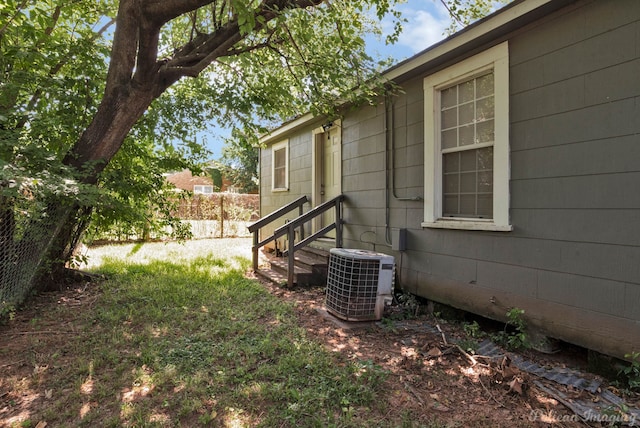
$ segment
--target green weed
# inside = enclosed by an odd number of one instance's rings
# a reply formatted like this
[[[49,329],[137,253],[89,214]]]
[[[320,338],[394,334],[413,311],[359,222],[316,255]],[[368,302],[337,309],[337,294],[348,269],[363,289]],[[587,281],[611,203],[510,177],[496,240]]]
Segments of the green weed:
[[[631,352],[633,353],[625,354],[625,358],[632,360],[629,364],[620,369],[618,374],[624,377],[626,381],[628,388],[633,391],[640,391],[640,352]]]
[[[471,338],[476,339],[482,338],[484,336],[484,332],[481,330],[480,326],[477,321],[474,321],[470,323],[465,323],[463,326],[463,330],[465,334]]]
[[[529,338],[526,332],[526,322],[523,317],[525,310],[518,308],[512,308],[506,313],[507,319],[504,330],[492,335],[491,338],[497,343],[511,350],[526,349],[530,348],[531,346]]]

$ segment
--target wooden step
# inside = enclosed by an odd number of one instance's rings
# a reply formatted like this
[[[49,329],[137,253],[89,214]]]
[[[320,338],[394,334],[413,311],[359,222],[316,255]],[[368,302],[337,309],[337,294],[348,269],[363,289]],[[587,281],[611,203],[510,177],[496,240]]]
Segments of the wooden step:
[[[270,268],[261,268],[254,272],[259,276],[279,286],[286,286],[287,282],[287,277],[286,272],[284,275],[281,273],[274,270]]]
[[[311,248],[308,246],[296,251],[294,259],[294,285],[308,286],[311,285],[325,285],[328,267],[329,252],[323,249]],[[288,257],[281,257],[269,256],[270,267],[265,269],[260,269],[256,273],[276,284],[286,286],[288,275]]]
[[[317,257],[301,251],[296,252],[294,257],[296,265],[302,267],[311,271],[321,273],[322,271],[326,271],[328,262],[328,260]],[[282,260],[289,261],[285,256]]]
[[[316,260],[321,264],[328,264],[329,256],[329,251],[324,249],[315,248],[313,247],[307,246],[297,251],[296,252],[296,257],[300,255]]]
[[[279,268],[274,269],[270,268],[262,268],[254,272],[258,275],[265,279],[270,281],[275,284],[281,287],[286,287],[288,279],[287,276],[287,272],[282,272]],[[300,272],[296,268],[294,275],[294,286],[300,286],[319,285],[309,279],[312,278],[311,273]]]
[[[320,238],[312,242],[307,246],[304,248],[311,248],[323,250],[327,252],[328,253],[331,248],[335,248],[336,247],[336,243],[335,239],[327,238]]]
[[[319,279],[317,278],[312,269],[308,268],[296,263],[294,266],[294,285],[317,285]],[[284,277],[286,281],[288,270],[288,260],[285,258],[275,258],[271,260],[271,269],[277,272]]]

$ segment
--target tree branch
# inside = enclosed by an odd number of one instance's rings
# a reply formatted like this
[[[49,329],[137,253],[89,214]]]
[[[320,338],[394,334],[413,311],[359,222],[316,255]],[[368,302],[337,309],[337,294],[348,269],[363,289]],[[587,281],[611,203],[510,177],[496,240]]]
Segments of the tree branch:
[[[140,28],[140,11],[137,0],[121,0],[118,11],[116,21],[117,22],[113,40],[111,55],[106,85],[106,92],[110,91],[115,85],[126,85],[131,79],[136,61]]]
[[[147,0],[143,6],[145,16],[148,16],[152,22],[153,21],[161,25],[184,14],[191,12],[201,7],[211,4],[214,0]]]
[[[163,80],[174,82],[183,76],[194,77],[200,73],[217,58],[236,54],[231,48],[247,36],[241,32],[238,22],[238,18],[234,17],[223,26],[216,30],[212,34],[206,35],[187,44],[176,53],[173,58],[168,60],[160,67],[160,71],[163,76]],[[319,5],[324,0],[265,0],[255,12],[256,17],[262,18],[261,22],[256,19],[256,26],[253,31],[259,31],[265,27],[267,23],[274,19],[285,10]],[[191,56],[201,58],[198,62],[189,65],[178,57]],[[175,2],[162,3],[169,5]],[[193,3],[197,0],[189,0]]]
[[[160,34],[160,27],[156,26],[142,18],[140,24],[140,28],[138,38],[137,61],[136,68],[133,81],[137,84],[142,85],[152,84],[153,80],[153,76],[157,70],[157,57]]]
[[[173,58],[167,61],[161,66],[160,73],[167,79],[172,80],[176,80],[183,76],[195,77],[217,58],[223,56],[237,43],[243,39],[237,21],[228,22],[225,26],[211,34],[204,34],[200,35],[177,51]],[[191,63],[184,60],[186,58],[192,58],[197,61]]]
[[[233,47],[247,37],[247,28],[241,30],[236,14],[229,18],[226,23],[212,33],[199,35],[176,51],[172,58],[158,62],[157,57],[159,32],[162,25],[172,19],[206,5],[211,4],[214,0],[120,0],[111,56],[104,95],[94,119],[71,151],[65,156],[64,163],[87,171],[87,182],[93,182],[120,147],[127,133],[148,107],[152,101],[183,76],[197,76],[216,59],[231,54]],[[256,24],[250,33],[256,33],[265,28],[267,24],[286,10],[319,5],[324,0],[263,0],[259,7],[252,11]]]
[[[50,70],[48,74],[51,77],[55,76],[69,61],[73,56],[73,50],[71,50],[63,57],[64,59],[55,64]],[[38,88],[33,94],[28,103],[25,110],[26,111],[33,109],[41,97],[43,92],[43,88]],[[115,21],[113,18],[100,28],[90,40],[93,41],[100,37]],[[18,129],[22,128],[26,123],[28,119],[25,114],[17,123],[16,128]]]
[[[1,28],[0,29],[0,40],[8,27],[18,15],[18,14],[26,5],[28,1],[29,0],[23,0],[23,1],[20,5],[16,10],[16,12],[11,18],[6,21],[5,25]]]
[[[272,38],[275,33],[275,28],[268,31],[266,36],[266,40],[260,43],[256,43],[252,45],[242,47],[234,48],[228,51],[228,56],[235,56],[246,53],[265,48],[272,46],[273,42]],[[276,40],[275,43],[277,44],[280,40]]]

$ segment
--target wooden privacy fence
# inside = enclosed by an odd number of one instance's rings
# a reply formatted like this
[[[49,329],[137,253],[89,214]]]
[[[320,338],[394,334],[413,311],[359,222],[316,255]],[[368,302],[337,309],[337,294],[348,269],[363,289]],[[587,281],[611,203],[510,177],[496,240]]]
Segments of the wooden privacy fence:
[[[247,225],[259,218],[259,195],[251,194],[217,193],[211,194],[196,194],[190,198],[181,200],[176,215],[181,220],[190,224],[192,233],[194,238],[248,236]]]

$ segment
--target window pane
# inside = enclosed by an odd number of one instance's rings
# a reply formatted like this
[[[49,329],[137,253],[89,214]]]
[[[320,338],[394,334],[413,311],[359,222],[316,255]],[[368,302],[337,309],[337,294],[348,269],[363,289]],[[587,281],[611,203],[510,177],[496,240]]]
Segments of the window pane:
[[[459,103],[462,103],[474,100],[474,81],[470,80],[459,85]]]
[[[455,148],[457,145],[457,128],[454,128],[454,129],[442,132],[441,140],[442,148],[444,149]]]
[[[284,168],[278,168],[274,169],[274,188],[276,188],[281,189],[286,187],[286,182],[285,178],[286,169]]]
[[[467,125],[459,129],[459,145],[461,146],[470,145],[475,143],[474,134],[475,134],[474,129],[474,125]]]
[[[477,176],[475,170],[474,172],[464,173],[460,173],[460,193],[476,193],[477,187],[476,180]]]
[[[493,206],[493,147],[466,150],[458,152],[443,154],[443,217],[491,218]]]
[[[283,148],[278,150],[274,151],[274,166],[275,168],[284,167],[286,166],[286,148]]]
[[[452,109],[444,110],[442,112],[441,126],[443,130],[446,129],[455,127],[459,124],[457,118],[458,110],[455,108]]]
[[[478,216],[481,218],[486,218],[488,219],[493,218],[493,195],[478,195]]]
[[[479,171],[493,170],[493,147],[488,147],[483,149],[478,150],[478,158],[477,163]]]
[[[452,153],[444,155],[443,165],[444,169],[444,173],[455,172],[459,172],[460,168],[460,153]]]
[[[441,93],[441,106],[443,109],[455,106],[457,103],[457,87],[455,86],[442,90]]]
[[[478,172],[478,177],[477,188],[478,192],[484,193],[493,191],[493,171],[486,171],[482,172]]]
[[[476,93],[477,98],[479,98],[491,95],[494,93],[494,75],[492,71],[491,73],[487,74],[476,79]]]
[[[483,122],[476,124],[477,142],[480,143],[486,143],[495,141],[494,126],[494,121],[492,120]]]
[[[494,118],[494,100],[493,96],[489,97],[476,101],[476,121],[482,121]]]
[[[459,177],[457,173],[452,174],[447,174],[444,176],[443,185],[445,194],[449,193],[453,193],[457,194],[459,191]]]
[[[478,217],[475,215],[476,211],[476,195],[460,195],[460,203],[459,216],[464,217]]]
[[[473,123],[475,118],[474,109],[474,103],[468,103],[460,106],[459,109],[459,124],[462,125],[466,124]]]
[[[477,150],[467,150],[459,153],[461,158],[460,163],[461,164],[460,171],[475,171],[476,169]]]
[[[459,216],[459,199],[458,195],[445,195],[443,199],[443,217],[450,217]]]

